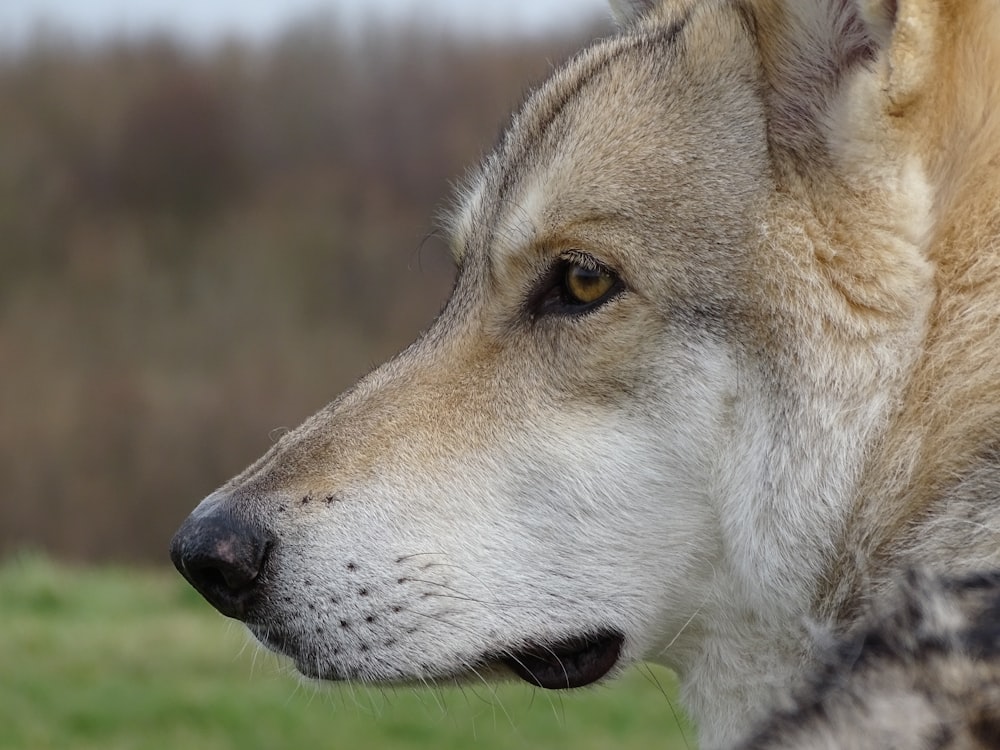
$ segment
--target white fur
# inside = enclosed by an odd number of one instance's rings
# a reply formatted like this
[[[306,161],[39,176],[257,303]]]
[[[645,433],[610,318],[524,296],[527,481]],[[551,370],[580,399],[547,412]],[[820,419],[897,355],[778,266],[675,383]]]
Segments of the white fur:
[[[896,423],[926,348],[937,291],[929,246],[941,217],[928,165],[885,100],[901,74],[889,51],[867,47],[891,37],[878,7],[841,2],[761,3],[752,25],[732,2],[615,2],[627,33],[597,44],[557,72],[528,102],[497,149],[470,181],[451,227],[462,270],[448,308],[423,338],[277,444],[273,451],[205,503],[204,515],[225,503],[245,503],[278,538],[268,563],[266,614],[250,627],[267,644],[290,655],[304,675],[371,682],[481,679],[504,673],[497,659],[523,646],[611,628],[625,635],[617,669],[648,659],[677,670],[705,750],[732,744],[814,657],[807,622],[848,602],[829,593],[838,558],[855,551],[849,574],[864,579],[869,528],[850,527],[859,510],[899,503],[920,451],[906,447],[878,462],[890,438],[924,427]],[[581,253],[621,278],[621,292],[599,307],[553,314],[537,301],[547,280]]]

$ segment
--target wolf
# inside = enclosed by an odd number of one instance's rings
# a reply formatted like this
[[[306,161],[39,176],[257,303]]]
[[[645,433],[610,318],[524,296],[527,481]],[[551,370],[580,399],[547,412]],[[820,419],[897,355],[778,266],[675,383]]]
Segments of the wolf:
[[[918,565],[953,575],[997,566],[1000,480],[1000,4],[995,0],[638,0],[615,3],[620,32],[583,49],[529,96],[490,155],[467,180],[448,225],[459,273],[447,306],[416,342],[278,441],[263,457],[201,502],[175,534],[170,553],[177,568],[211,603],[311,678],[401,684],[518,678],[549,689],[583,687],[646,659],[676,670],[703,748],[729,747],[818,663],[813,626],[849,635],[902,571]]]

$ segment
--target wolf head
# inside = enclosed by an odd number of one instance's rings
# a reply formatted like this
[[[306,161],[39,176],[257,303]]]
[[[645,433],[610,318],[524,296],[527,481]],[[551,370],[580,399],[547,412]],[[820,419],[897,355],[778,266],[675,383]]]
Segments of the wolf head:
[[[920,352],[934,295],[928,246],[944,161],[935,150],[928,64],[938,53],[932,29],[955,13],[947,3],[833,0],[617,2],[622,32],[581,52],[531,95],[495,150],[468,180],[449,225],[460,273],[444,312],[415,343],[277,443],[265,456],[202,502],[172,542],[175,564],[207,598],[311,677],[379,682],[423,682],[516,674],[545,688],[581,686],[643,659],[677,668],[709,746],[732,737],[758,708],[769,683],[785,683],[804,660],[800,621],[809,611],[858,497],[858,488],[889,427]]]

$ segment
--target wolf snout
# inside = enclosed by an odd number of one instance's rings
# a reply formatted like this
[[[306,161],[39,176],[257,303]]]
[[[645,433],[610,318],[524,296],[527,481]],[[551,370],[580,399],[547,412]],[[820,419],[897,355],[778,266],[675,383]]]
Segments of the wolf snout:
[[[225,507],[202,513],[195,512],[182,524],[171,542],[170,555],[175,567],[206,600],[226,616],[243,619],[252,600],[269,552],[275,537],[259,526],[237,518]]]

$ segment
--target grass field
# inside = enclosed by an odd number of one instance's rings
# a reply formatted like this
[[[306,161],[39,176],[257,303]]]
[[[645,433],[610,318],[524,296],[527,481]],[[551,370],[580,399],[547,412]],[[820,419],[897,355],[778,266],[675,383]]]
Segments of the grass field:
[[[182,748],[195,750],[277,748],[470,748],[476,750],[523,748],[573,748],[577,750],[669,750],[694,746],[692,729],[680,730],[673,716],[678,709],[672,676],[659,669],[634,671],[616,683],[570,694],[535,691],[520,685],[439,690],[372,690],[346,686],[317,689],[299,682],[282,662],[250,645],[240,626],[218,615],[178,578],[170,573],[114,569],[70,569],[33,556],[22,556],[0,565],[0,749],[118,750],[128,748]]]

